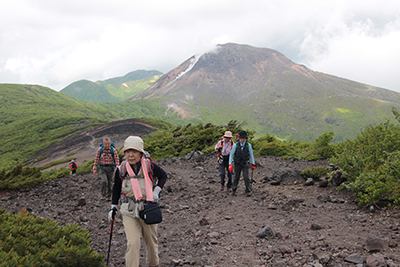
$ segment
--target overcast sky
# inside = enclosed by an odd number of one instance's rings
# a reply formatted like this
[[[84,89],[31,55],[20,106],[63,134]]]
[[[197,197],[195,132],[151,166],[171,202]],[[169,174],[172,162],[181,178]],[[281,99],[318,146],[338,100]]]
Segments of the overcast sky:
[[[166,73],[193,55],[204,53],[213,49],[216,45],[230,42],[277,50],[296,63],[305,65],[313,70],[400,92],[400,0],[292,0],[200,0],[6,0],[0,0],[0,83],[36,84],[46,86],[58,91],[78,80],[84,79],[95,81],[121,76],[138,69],[157,70]]]

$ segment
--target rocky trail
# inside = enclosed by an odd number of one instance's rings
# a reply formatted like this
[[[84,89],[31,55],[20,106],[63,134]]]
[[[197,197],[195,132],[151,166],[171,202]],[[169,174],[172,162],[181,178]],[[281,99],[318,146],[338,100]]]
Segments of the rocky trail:
[[[377,208],[373,212],[367,209],[362,209],[357,206],[351,193],[344,191],[337,191],[334,186],[321,187],[316,183],[307,187],[304,182],[270,184],[277,170],[302,170],[309,167],[328,165],[326,161],[301,161],[285,160],[270,156],[256,157],[257,167],[253,174],[253,191],[250,197],[244,195],[244,181],[240,181],[237,196],[232,196],[219,189],[218,166],[215,153],[194,156],[190,159],[178,158],[160,160],[158,164],[167,171],[169,178],[164,188],[160,202],[165,220],[158,226],[160,266],[305,266],[309,267],[330,266],[400,266],[400,209],[388,210]],[[107,218],[111,202],[100,199],[100,181],[92,174],[64,177],[47,183],[34,189],[7,193],[0,196],[0,207],[17,213],[22,208],[28,209],[35,215],[56,220],[62,226],[73,222],[90,231],[93,249],[102,255],[107,255],[110,230],[110,223]],[[121,217],[117,215],[112,240],[109,266],[124,266],[125,238]],[[142,244],[141,266],[145,266],[145,250]]]

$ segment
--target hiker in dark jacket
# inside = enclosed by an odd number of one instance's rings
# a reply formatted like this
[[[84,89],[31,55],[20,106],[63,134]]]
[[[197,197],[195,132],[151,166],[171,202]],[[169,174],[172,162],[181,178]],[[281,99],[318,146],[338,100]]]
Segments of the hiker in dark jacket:
[[[137,136],[129,136],[125,141],[123,149],[120,150],[126,157],[126,161],[122,162],[120,167],[116,171],[113,189],[111,210],[108,215],[109,220],[114,220],[113,216],[118,208],[118,203],[121,198],[121,212],[127,240],[127,247],[125,257],[126,267],[135,267],[139,266],[141,239],[141,235],[146,246],[146,250],[147,266],[155,267],[159,265],[158,249],[157,228],[158,224],[146,224],[144,220],[140,218],[139,211],[143,210],[143,205],[149,202],[158,202],[161,191],[167,179],[167,173],[159,166],[155,163],[150,161],[144,157],[145,152],[143,149],[143,140]],[[132,169],[134,176],[129,176],[128,171],[129,166]]]
[[[223,138],[215,145],[215,151],[219,151],[218,152],[219,174],[221,179],[220,182],[220,191],[224,190],[225,182],[225,177],[227,171],[227,190],[228,194],[231,190],[232,184],[232,173],[228,171],[229,165],[229,156],[233,145],[232,138],[232,132],[228,131],[227,130],[224,134]]]
[[[111,148],[111,139],[107,137],[103,139],[103,147],[99,147],[96,154],[93,167],[93,174],[96,175],[98,166],[100,168],[99,172],[99,176],[102,182],[102,190],[101,188],[102,199],[111,199],[111,185],[113,178],[115,168],[119,166],[119,157],[117,152],[115,148]]]
[[[239,141],[234,144],[231,151],[229,159],[229,171],[232,172],[233,168],[232,162],[234,162],[235,169],[234,170],[234,178],[232,188],[232,196],[236,195],[236,191],[241,173],[242,171],[245,184],[245,190],[246,196],[251,196],[251,190],[249,177],[249,173],[250,161],[251,163],[251,169],[254,170],[255,168],[255,162],[252,147],[250,143],[248,143],[247,131],[239,131]]]

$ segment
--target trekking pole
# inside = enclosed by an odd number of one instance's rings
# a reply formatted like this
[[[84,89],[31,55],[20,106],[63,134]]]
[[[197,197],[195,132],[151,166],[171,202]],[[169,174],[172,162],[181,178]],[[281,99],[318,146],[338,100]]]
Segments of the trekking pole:
[[[109,260],[110,250],[112,238],[113,229],[114,221],[113,219],[111,222],[111,224],[110,237],[108,249],[107,260],[107,264],[106,264],[108,267]]]

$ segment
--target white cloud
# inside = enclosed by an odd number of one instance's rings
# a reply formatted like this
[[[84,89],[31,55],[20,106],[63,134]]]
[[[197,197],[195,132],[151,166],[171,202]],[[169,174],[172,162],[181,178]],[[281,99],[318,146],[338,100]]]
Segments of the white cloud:
[[[96,0],[60,0],[56,1],[46,0],[0,0],[0,82],[40,84],[58,90],[77,80],[84,79],[95,81],[123,75],[138,69],[152,69],[167,72],[195,54],[200,54],[210,50],[217,44],[232,42],[276,49],[294,62],[306,65],[315,70],[365,83],[400,91],[400,82],[395,67],[399,57],[399,34],[400,2],[389,0],[384,3],[376,0],[332,1],[308,0],[304,1],[286,0],[278,1],[250,0],[245,2],[236,0],[208,0],[198,1],[177,0],[165,1],[161,0],[139,1],[118,0],[114,1]]]

